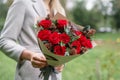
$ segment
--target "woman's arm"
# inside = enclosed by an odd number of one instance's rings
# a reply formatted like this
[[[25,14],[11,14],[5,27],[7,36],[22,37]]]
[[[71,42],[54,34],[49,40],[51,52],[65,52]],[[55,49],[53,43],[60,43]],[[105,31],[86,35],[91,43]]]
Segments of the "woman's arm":
[[[0,50],[8,56],[17,61],[19,61],[20,56],[23,51],[24,50],[26,49],[22,46],[21,46],[17,43],[17,39],[21,31],[24,20],[25,14],[25,6],[23,2],[19,0],[19,3],[18,1],[13,3],[12,5],[9,9],[5,23],[5,24],[1,33],[0,38]]]
[[[21,0],[18,1],[13,3],[8,12],[5,24],[0,36],[0,50],[8,56],[17,61],[26,60],[32,61],[31,62],[34,68],[35,67],[39,67],[39,68],[43,67],[47,65],[46,59],[42,54],[33,52],[28,50],[22,46],[17,43],[17,40],[20,33],[21,32],[24,21],[26,9],[26,7],[23,1]]]

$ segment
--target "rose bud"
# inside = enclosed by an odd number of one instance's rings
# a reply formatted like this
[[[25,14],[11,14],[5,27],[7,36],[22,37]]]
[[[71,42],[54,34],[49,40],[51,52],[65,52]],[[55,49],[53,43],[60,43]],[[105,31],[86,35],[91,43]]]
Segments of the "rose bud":
[[[90,29],[87,31],[83,31],[83,33],[87,38],[91,38],[89,37],[92,36],[95,34],[96,30],[94,29]]]
[[[70,55],[76,55],[77,54],[77,50],[75,48],[71,48],[70,53]]]
[[[85,53],[88,49],[89,48],[83,47],[81,49],[81,53]]]
[[[57,28],[55,24],[52,23],[51,29],[52,28],[56,29]]]
[[[86,35],[88,37],[89,37],[95,34],[96,31],[94,29],[90,29]]]
[[[52,31],[50,32],[56,32],[54,31],[59,32],[55,30],[58,30],[55,28],[57,28],[55,24],[52,23],[51,27],[48,29]]]
[[[52,44],[48,42],[44,43],[44,45],[48,48],[46,49],[51,50],[52,46]]]
[[[85,36],[88,32],[89,31],[83,31],[83,33]]]
[[[46,18],[46,20],[50,20],[50,15],[48,14]]]

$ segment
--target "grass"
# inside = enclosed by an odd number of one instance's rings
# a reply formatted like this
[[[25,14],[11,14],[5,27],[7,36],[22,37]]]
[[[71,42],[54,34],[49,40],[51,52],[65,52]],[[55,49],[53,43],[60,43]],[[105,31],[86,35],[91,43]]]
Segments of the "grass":
[[[15,68],[16,70],[15,65],[16,67],[16,62],[11,59],[7,57],[1,52],[0,53],[0,80],[14,80]]]
[[[119,33],[104,33],[100,34],[97,34],[93,37],[96,41],[98,44],[98,46],[93,49],[88,51],[86,54],[82,55],[79,57],[75,59],[70,62],[67,63],[64,69],[63,74],[63,80],[119,80],[120,78],[120,60],[120,43],[118,43],[116,42],[117,38],[120,38]],[[7,57],[3,54],[0,51],[0,80],[13,80],[14,78],[16,62],[11,59]]]

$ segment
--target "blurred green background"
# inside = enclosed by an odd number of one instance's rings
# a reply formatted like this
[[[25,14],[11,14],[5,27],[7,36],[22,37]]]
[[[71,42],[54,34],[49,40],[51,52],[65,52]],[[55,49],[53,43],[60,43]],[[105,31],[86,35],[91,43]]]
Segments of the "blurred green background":
[[[60,0],[62,4],[66,11],[67,17],[74,22],[80,25],[85,26],[89,25],[97,30],[97,32],[93,37],[93,38],[96,42],[98,45],[94,49],[90,50],[85,54],[77,58],[72,61],[67,63],[63,72],[63,80],[120,80],[120,36],[120,0]],[[0,53],[0,80],[13,80],[14,78],[16,63],[16,62],[11,59],[7,57],[1,52]],[[8,9],[12,2],[12,0],[0,0],[0,33],[4,24],[6,16]]]

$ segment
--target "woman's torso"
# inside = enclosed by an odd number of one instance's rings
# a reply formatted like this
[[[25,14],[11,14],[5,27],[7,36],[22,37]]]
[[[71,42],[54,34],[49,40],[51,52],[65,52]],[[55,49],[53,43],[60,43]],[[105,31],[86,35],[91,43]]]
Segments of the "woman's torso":
[[[37,22],[38,20],[42,20],[41,19],[46,17],[47,16],[47,12],[45,8],[44,4],[42,0],[15,0],[13,4],[14,5],[18,3],[22,3],[20,2],[24,3],[19,7],[24,6],[25,8],[25,10],[24,19],[21,31],[18,37],[18,41],[20,45],[25,47],[27,49],[35,52],[40,53],[41,51],[39,47],[36,35],[36,28],[35,30],[34,26]],[[33,68],[30,62],[28,61],[21,61],[23,62],[19,62],[17,65],[16,72],[15,80],[39,80],[37,79],[41,80],[43,80],[38,77],[40,73],[40,70],[37,68]],[[56,76],[58,76],[58,78],[61,78],[61,75],[59,74],[52,74],[52,78],[49,79],[54,80],[56,80]]]

